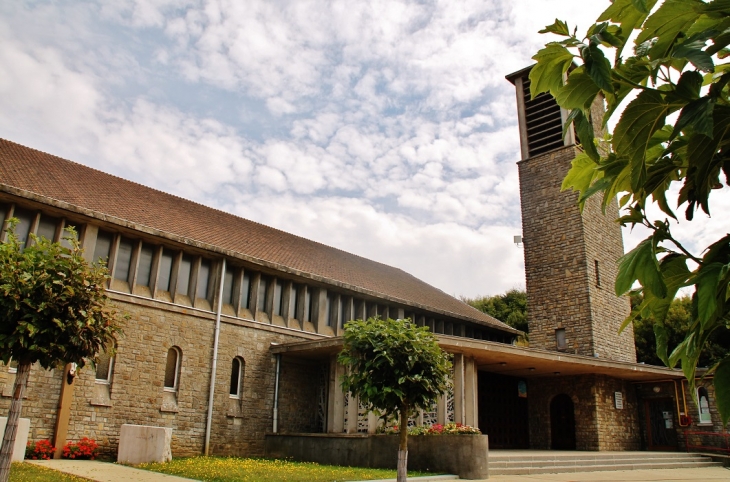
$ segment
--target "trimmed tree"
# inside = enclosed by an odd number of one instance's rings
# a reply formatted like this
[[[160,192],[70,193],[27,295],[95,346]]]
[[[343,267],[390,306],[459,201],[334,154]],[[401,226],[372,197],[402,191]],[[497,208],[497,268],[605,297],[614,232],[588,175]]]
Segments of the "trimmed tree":
[[[684,207],[684,222],[691,222],[697,208],[710,215],[710,200],[727,194],[730,183],[730,63],[724,61],[730,53],[730,3],[726,0],[614,0],[581,39],[560,19],[540,32],[556,34],[563,39],[549,43],[533,57],[537,62],[530,74],[532,96],[549,91],[560,106],[570,111],[566,125],[573,124],[584,151],[575,158],[562,186],[578,191],[581,206],[589,196],[602,192],[604,208],[617,197],[624,214],[618,221],[624,226],[644,225],[652,234],[621,259],[615,289],[618,296],[629,292],[637,281],[644,299],[624,323],[624,327],[639,315],[653,317],[658,357],[671,368],[680,363],[694,394],[695,369],[708,340],[717,330],[730,325],[730,235],[726,235],[693,252],[673,236],[669,218],[679,221],[672,208]],[[681,342],[670,353],[665,321],[675,295],[681,287],[692,287],[692,318]],[[730,356],[725,357],[712,367],[717,404],[724,424],[730,419]],[[614,114],[622,112],[611,136],[596,140],[593,123],[606,127]],[[608,105],[603,119],[591,118],[591,105],[597,100]],[[646,208],[654,204],[662,214],[657,216]],[[604,54],[614,53],[612,61]]]
[[[81,367],[105,347],[112,346],[116,335],[120,330],[120,319],[116,311],[110,308],[104,287],[108,277],[106,268],[102,265],[89,265],[83,257],[83,252],[72,229],[68,228],[65,240],[69,247],[30,235],[29,246],[23,247],[14,233],[15,220],[11,219],[6,242],[0,244],[0,359],[7,365],[11,358],[18,363],[13,393],[0,458],[0,482],[8,482],[18,421],[31,367],[36,362],[46,369],[59,367],[72,362]]]
[[[395,415],[399,416],[399,434],[400,438],[397,467],[397,481],[406,481],[407,467],[407,443],[409,415],[418,409],[428,409],[433,401],[448,389],[451,369],[450,356],[440,349],[435,337],[427,327],[418,327],[408,319],[404,320],[370,318],[365,320],[350,321],[345,325],[343,349],[338,358],[338,362],[346,367],[347,371],[342,380],[343,389],[359,399],[369,410],[378,410],[386,418]]]

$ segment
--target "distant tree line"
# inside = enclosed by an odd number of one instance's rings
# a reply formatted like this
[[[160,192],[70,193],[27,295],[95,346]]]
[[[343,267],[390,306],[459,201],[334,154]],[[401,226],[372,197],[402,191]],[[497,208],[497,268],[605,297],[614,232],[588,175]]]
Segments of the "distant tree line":
[[[511,289],[503,294],[471,298],[461,297],[463,301],[477,309],[519,330],[528,333],[526,291],[517,289]],[[670,306],[664,325],[668,338],[668,346],[670,352],[684,340],[695,316],[692,312],[692,299],[688,296],[675,298]],[[655,321],[652,315],[639,315],[633,321],[635,341],[638,362],[655,365],[663,365],[656,351]],[[717,330],[710,336],[699,360],[699,367],[711,367],[730,353],[730,329],[724,327]],[[631,297],[631,309],[637,309],[642,303],[641,295],[635,295]]]

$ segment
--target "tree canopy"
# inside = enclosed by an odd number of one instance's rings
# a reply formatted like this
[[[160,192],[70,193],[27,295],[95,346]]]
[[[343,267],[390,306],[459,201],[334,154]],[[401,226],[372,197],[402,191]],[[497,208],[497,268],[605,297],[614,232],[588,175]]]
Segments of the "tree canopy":
[[[517,289],[512,289],[502,294],[498,295],[477,297],[473,299],[462,297],[462,301],[512,327],[527,333],[528,331],[526,291]]]
[[[578,191],[581,206],[589,196],[602,192],[604,209],[617,195],[623,214],[618,221],[624,226],[644,225],[652,234],[621,259],[614,291],[621,296],[638,283],[643,300],[623,325],[640,315],[653,317],[659,358],[670,367],[679,363],[693,389],[696,366],[709,338],[717,330],[728,325],[730,318],[730,233],[692,251],[672,235],[672,224],[680,221],[674,210],[684,208],[684,222],[691,222],[698,208],[709,216],[713,199],[727,195],[730,182],[730,104],[729,99],[730,63],[723,61],[730,52],[730,3],[726,0],[614,0],[580,39],[565,21],[557,20],[540,32],[558,35],[562,40],[550,42],[533,57],[537,62],[530,74],[532,96],[549,91],[561,107],[570,111],[565,128],[573,124],[583,152],[575,158],[562,186]],[[683,340],[670,352],[664,322],[677,292],[683,287],[692,287],[692,318]],[[717,404],[725,425],[730,417],[730,358],[725,357],[712,368]],[[599,123],[605,128],[614,114],[621,113],[611,136],[595,137],[590,110],[595,101],[605,102],[606,111]],[[651,205],[663,214],[652,217]]]
[[[15,385],[0,457],[0,481],[5,482],[9,476],[10,459],[23,397],[31,365],[36,362],[47,369],[73,362],[81,367],[103,349],[113,344],[116,335],[120,330],[120,316],[109,306],[104,287],[108,277],[106,268],[102,265],[88,265],[73,231],[69,228],[66,239],[70,247],[31,235],[28,246],[21,245],[13,230],[14,220],[11,220],[6,242],[0,244],[0,360],[7,364],[11,358],[18,363]]]
[[[345,326],[343,349],[337,361],[348,369],[342,380],[343,389],[358,397],[360,402],[370,410],[377,410],[386,416],[396,414],[400,415],[400,442],[398,462],[398,481],[405,480],[407,444],[407,423],[410,413],[417,409],[428,409],[433,401],[448,389],[451,370],[450,358],[438,345],[436,338],[427,327],[418,327],[408,319],[404,320],[370,318],[366,320],[349,321]]]

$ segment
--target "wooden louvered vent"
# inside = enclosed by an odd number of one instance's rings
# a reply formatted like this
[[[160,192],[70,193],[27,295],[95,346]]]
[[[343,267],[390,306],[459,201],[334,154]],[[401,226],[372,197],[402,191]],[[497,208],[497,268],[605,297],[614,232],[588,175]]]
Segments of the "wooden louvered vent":
[[[562,136],[562,122],[561,109],[550,94],[542,93],[532,100],[530,96],[530,80],[525,76],[522,80],[522,85],[524,96],[525,121],[527,134],[527,143],[529,158],[563,146],[564,142]]]

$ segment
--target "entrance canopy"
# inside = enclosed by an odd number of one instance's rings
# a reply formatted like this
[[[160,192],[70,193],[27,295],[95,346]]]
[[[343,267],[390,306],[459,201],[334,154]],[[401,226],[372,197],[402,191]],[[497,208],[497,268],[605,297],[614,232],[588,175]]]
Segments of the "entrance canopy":
[[[654,381],[664,379],[680,379],[684,377],[681,371],[651,365],[614,361],[598,358],[515,346],[492,342],[445,335],[436,335],[440,347],[447,352],[473,358],[478,369],[494,373],[518,377],[528,378],[598,374],[631,381]],[[328,360],[341,351],[343,344],[341,336],[322,340],[299,342],[271,346],[271,353],[313,360]]]

